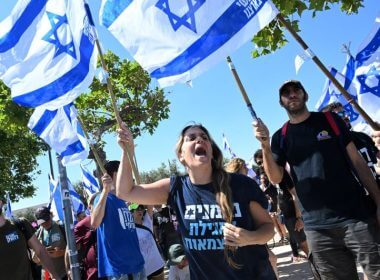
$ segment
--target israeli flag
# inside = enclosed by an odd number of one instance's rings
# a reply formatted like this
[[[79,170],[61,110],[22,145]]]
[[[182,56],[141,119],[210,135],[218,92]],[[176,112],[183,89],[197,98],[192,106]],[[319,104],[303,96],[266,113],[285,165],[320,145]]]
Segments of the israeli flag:
[[[100,188],[98,183],[94,176],[92,176],[90,172],[81,164],[81,168],[82,180],[83,186],[86,192],[89,196],[89,197],[93,194],[97,192],[99,192]]]
[[[10,196],[8,191],[7,196],[7,206],[5,214],[5,217],[8,219],[13,219],[13,214],[12,210]]]
[[[335,102],[340,102],[349,118],[352,128],[357,131],[366,131],[368,126],[364,119],[360,115],[341,93],[332,82],[328,78],[326,80],[322,94],[315,107],[319,112],[328,105]],[[347,91],[350,95],[353,100],[358,101],[357,91],[358,91],[356,82],[355,81],[355,59],[351,56],[349,56],[346,65],[341,73],[336,69],[332,67],[330,68],[330,72],[337,80]]]
[[[168,86],[178,83],[187,83],[232,53],[249,40],[260,30],[272,21],[278,12],[270,0],[220,0],[216,1],[196,0],[189,1],[167,0],[147,0],[143,1],[119,0],[103,0],[100,12],[100,21],[120,42],[152,77],[157,79],[162,87]]]
[[[34,132],[62,157],[62,162],[64,166],[77,164],[88,157],[88,145],[82,129],[77,119],[77,111],[72,103],[63,107],[51,111],[40,107],[36,108],[29,121],[28,126]]]
[[[95,33],[85,9],[83,0],[19,0],[13,10],[10,16],[0,23],[0,78],[11,90],[13,100],[22,106],[33,107],[44,105],[51,109],[59,108],[71,102],[82,92],[87,89],[93,79],[97,60],[97,52],[95,46]]]
[[[374,28],[370,34],[362,44],[355,58],[356,63],[355,80],[358,90],[358,103],[375,122],[380,122],[380,15],[378,15],[376,19]]]
[[[60,182],[51,179],[49,184],[52,198],[51,205],[51,210],[56,221],[57,220],[64,221],[64,215],[62,197],[62,191]],[[72,184],[68,178],[67,180],[72,208],[73,220],[75,223],[77,220],[77,214],[85,211],[86,209],[82,201],[81,200],[80,196],[75,190]]]

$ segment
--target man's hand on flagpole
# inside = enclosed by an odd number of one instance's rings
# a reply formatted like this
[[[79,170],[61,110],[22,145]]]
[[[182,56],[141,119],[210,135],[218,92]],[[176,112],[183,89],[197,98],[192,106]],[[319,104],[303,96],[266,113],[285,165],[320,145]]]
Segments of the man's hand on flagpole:
[[[261,119],[258,119],[258,120],[252,123],[254,131],[255,137],[260,141],[262,146],[266,146],[269,147],[270,145],[270,136],[269,131],[265,124],[263,123]]]
[[[105,174],[101,177],[103,188],[103,193],[104,191],[106,195],[107,194],[113,189],[115,189],[113,180],[110,175],[106,174]]]

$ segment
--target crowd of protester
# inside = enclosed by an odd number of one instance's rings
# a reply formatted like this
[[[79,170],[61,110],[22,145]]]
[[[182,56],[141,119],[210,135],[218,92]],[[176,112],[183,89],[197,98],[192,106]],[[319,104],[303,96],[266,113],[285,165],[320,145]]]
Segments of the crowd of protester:
[[[288,81],[279,89],[279,99],[290,120],[272,136],[262,120],[254,123],[254,132],[262,147],[254,153],[256,177],[250,179],[248,172],[249,167],[241,158],[234,158],[224,166],[222,153],[205,127],[199,124],[189,125],[182,130],[176,148],[177,157],[186,169],[186,175],[174,176],[148,184],[137,185],[133,179],[131,166],[128,157],[134,154],[133,138],[128,128],[124,125],[118,129],[118,142],[121,148],[121,161],[109,161],[104,166],[107,172],[102,177],[102,190],[88,199],[89,214],[79,213],[74,230],[82,279],[143,280],[163,280],[168,269],[168,280],[213,279],[279,279],[276,256],[266,244],[272,240],[275,232],[280,236],[280,245],[290,244],[292,262],[309,262],[314,279],[358,279],[357,265],[361,266],[367,279],[380,279],[379,225],[380,219],[379,161],[380,131],[375,131],[372,138],[365,134],[352,131],[343,107],[338,103],[331,104],[321,113],[309,112],[306,106],[308,94],[299,81]],[[1,212],[4,201],[0,201],[0,227],[1,279],[71,279],[70,268],[65,230],[61,222],[55,222],[48,206],[39,208],[35,212],[36,231],[26,219],[6,220]]]

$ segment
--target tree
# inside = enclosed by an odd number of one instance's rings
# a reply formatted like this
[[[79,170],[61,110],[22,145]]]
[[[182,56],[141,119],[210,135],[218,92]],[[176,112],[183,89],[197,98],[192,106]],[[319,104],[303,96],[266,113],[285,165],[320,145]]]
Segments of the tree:
[[[169,118],[169,109],[170,101],[166,99],[164,91],[156,87],[151,89],[150,85],[151,79],[147,72],[136,62],[126,60],[122,60],[116,55],[109,50],[104,56],[110,78],[112,82],[116,98],[120,116],[130,129],[135,138],[145,132],[152,134],[160,121]],[[90,136],[94,141],[101,156],[104,162],[106,156],[103,150],[104,143],[102,139],[105,133],[113,133],[116,129],[116,121],[110,97],[106,85],[100,83],[99,79],[95,79],[90,87],[90,94],[82,95],[76,100],[76,104],[84,124],[85,129],[89,132]]]
[[[359,8],[363,7],[363,0],[273,0],[273,2],[290,25],[298,32],[300,31],[298,18],[301,18],[303,12],[307,10],[312,11],[312,16],[315,17],[319,12],[331,9],[331,5],[340,3],[340,9],[347,14],[358,13]],[[284,29],[278,19],[275,19],[265,28],[256,34],[252,41],[255,45],[256,49],[252,53],[253,58],[271,53],[284,46],[287,42],[284,35]]]
[[[148,73],[136,62],[126,60],[122,60],[116,55],[109,50],[104,57],[113,86],[116,98],[120,116],[130,129],[135,137],[146,131],[152,134],[160,121],[168,118],[170,101],[166,99],[164,91],[158,87],[152,88],[150,86],[151,79]],[[116,121],[110,97],[106,85],[100,83],[99,79],[94,79],[90,87],[91,93],[82,95],[76,100],[76,104],[86,128],[97,143],[102,143],[102,137],[104,133],[114,132],[116,128]]]
[[[9,192],[12,201],[17,201],[21,198],[33,196],[35,189],[33,182],[36,175],[40,173],[37,169],[37,164],[36,157],[44,153],[46,149],[46,145],[41,141],[28,129],[27,124],[29,118],[33,110],[19,106],[11,100],[10,90],[6,87],[4,83],[0,81],[0,137],[1,141],[0,150],[0,197],[5,197],[5,193]]]
[[[167,178],[174,175],[183,175],[183,172],[180,171],[176,160],[174,159],[170,161],[168,161],[168,167],[165,163],[161,163],[161,166],[156,169],[146,172],[141,172],[140,176],[141,178],[141,182],[144,183],[151,183],[157,181],[161,179]]]

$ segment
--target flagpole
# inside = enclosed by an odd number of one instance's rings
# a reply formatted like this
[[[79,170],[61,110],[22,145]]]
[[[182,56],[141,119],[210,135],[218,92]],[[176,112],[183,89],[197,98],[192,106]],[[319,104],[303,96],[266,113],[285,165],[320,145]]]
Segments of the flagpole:
[[[312,52],[308,46],[292,27],[284,18],[280,12],[277,17],[282,24],[291,34],[302,47],[305,51],[308,54],[321,70],[331,81],[343,95],[347,99],[348,103],[352,104],[356,110],[356,111],[360,113],[362,117],[366,120],[373,130],[380,130],[380,125],[373,121],[370,116],[366,113],[356,101],[352,99],[348,92],[346,90],[328,70],[315,54]]]
[[[257,115],[254,109],[253,108],[249,98],[243,85],[232,61],[229,55],[227,58],[227,60],[228,64],[231,71],[239,88],[243,98],[254,121],[257,121],[258,119]]]
[[[107,76],[106,78],[108,91],[111,98],[111,101],[115,115],[115,117],[119,127],[123,126],[122,125],[122,120],[119,113],[116,102],[116,100],[115,96],[113,92],[113,88],[112,83],[108,75],[108,71],[107,68],[98,38],[99,37],[95,36],[95,43],[98,50],[103,70],[107,72]],[[140,178],[134,159],[131,155],[129,150],[127,149],[126,149],[129,162],[132,168],[133,173],[137,184],[140,184]],[[89,20],[90,24],[95,28],[95,26],[90,9],[87,3],[85,3],[85,9],[87,13]]]
[[[61,185],[61,193],[62,203],[64,214],[64,224],[67,242],[68,254],[70,261],[71,274],[71,278],[76,280],[81,279],[80,270],[80,265],[78,259],[78,252],[77,250],[73,232],[74,227],[72,213],[72,207],[70,198],[70,194],[68,186],[66,169],[63,165],[61,160],[61,156],[57,155],[58,166],[59,172],[59,177]]]

